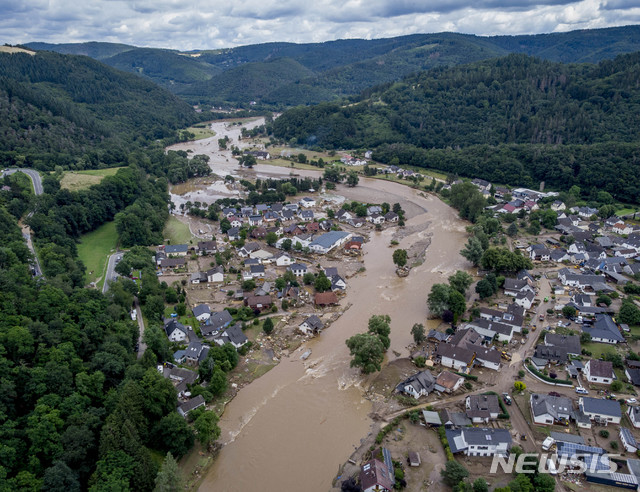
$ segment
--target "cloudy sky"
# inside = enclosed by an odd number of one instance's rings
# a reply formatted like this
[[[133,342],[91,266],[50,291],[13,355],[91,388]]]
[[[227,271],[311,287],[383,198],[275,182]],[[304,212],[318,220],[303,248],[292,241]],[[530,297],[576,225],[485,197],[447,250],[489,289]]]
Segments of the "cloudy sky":
[[[209,49],[276,41],[315,42],[344,38],[381,38],[407,34],[449,31],[482,35],[505,34],[531,34],[626,25],[640,23],[640,0],[336,0],[201,0],[197,2],[178,0],[0,0],[0,42],[14,44],[39,41],[56,43],[94,41],[118,42],[135,45],[179,49]]]

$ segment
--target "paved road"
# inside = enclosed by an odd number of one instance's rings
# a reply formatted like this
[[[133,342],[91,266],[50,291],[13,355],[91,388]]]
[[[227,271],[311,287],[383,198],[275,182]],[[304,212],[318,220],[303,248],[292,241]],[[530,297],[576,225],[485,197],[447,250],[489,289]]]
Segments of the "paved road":
[[[117,258],[121,257],[125,253],[121,252],[117,252],[112,254],[108,257],[108,262],[103,284],[102,293],[104,294],[108,291],[109,287],[109,283],[118,275],[115,271],[116,262]]]
[[[43,191],[41,178],[38,172],[32,169],[20,168],[9,168],[2,171],[0,177],[4,177],[5,175],[9,175],[19,171],[27,175],[31,180],[35,195],[41,195]],[[39,277],[43,276],[42,272],[36,252],[31,239],[32,235],[32,231],[28,226],[24,225],[22,228],[22,234],[33,256],[35,262],[32,266],[34,271],[34,276]],[[30,212],[27,217],[31,217],[34,212]]]
[[[146,344],[143,343],[143,338],[145,327],[143,318],[139,303],[137,297],[134,300],[134,308],[137,314],[137,320],[139,328],[138,349],[138,353],[137,357],[140,359],[144,353],[146,349]]]

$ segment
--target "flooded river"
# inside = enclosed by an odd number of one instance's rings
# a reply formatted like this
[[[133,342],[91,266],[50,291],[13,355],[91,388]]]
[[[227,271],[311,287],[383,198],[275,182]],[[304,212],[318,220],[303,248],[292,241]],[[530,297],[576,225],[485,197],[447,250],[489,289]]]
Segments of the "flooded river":
[[[433,283],[445,282],[450,274],[470,266],[458,253],[465,241],[465,223],[457,218],[457,213],[439,200],[393,182],[362,178],[356,188],[338,187],[337,193],[350,199],[374,202],[400,203],[407,213],[406,229],[398,247],[408,249],[417,243],[430,243],[423,264],[412,269],[408,278],[396,277],[389,244],[398,228],[371,233],[371,240],[365,246],[365,272],[348,280],[347,296],[340,303],[351,306],[342,316],[318,337],[308,342],[265,375],[243,388],[227,407],[220,421],[222,431],[221,440],[225,445],[201,485],[200,491],[246,491],[257,487],[263,491],[328,491],[341,465],[371,429],[371,403],[362,396],[370,381],[349,366],[350,357],[344,340],[355,334],[366,331],[367,321],[372,314],[389,314],[391,318],[391,347],[387,354],[388,359],[408,356],[407,346],[413,341],[409,331],[415,322],[426,323],[426,298]],[[211,155],[212,170],[219,175],[238,173],[239,167],[217,149],[217,140],[228,131],[239,131],[239,127],[227,127],[221,122],[215,124],[216,137],[171,147]],[[254,170],[241,170],[254,175],[288,175],[290,169],[258,163]],[[309,347],[313,354],[305,361],[300,360],[300,355]],[[297,171],[301,175],[319,176],[319,171]],[[200,189],[199,198],[210,193],[205,189]]]

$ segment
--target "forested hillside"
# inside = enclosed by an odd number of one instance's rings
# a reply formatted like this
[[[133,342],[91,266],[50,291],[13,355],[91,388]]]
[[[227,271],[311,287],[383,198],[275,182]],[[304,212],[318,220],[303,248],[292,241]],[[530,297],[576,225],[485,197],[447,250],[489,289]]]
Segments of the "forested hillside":
[[[596,62],[614,57],[619,54],[640,51],[640,26],[622,27],[537,35],[485,37],[454,33],[418,34],[393,38],[368,40],[354,39],[305,44],[283,43],[269,43],[218,50],[194,51],[180,54],[176,51],[133,47],[108,43],[84,43],[76,45],[45,45],[41,43],[29,43],[29,48],[88,54],[118,68],[146,77],[181,95],[191,103],[226,104],[248,106],[251,100],[274,108],[330,101],[346,96],[356,95],[366,88],[397,80],[409,74],[435,67],[463,64],[513,53],[524,53],[552,61],[571,62]],[[282,78],[274,77],[270,72],[282,62]],[[247,78],[263,79],[266,83],[247,83]],[[291,59],[301,66],[296,69],[291,64]]]
[[[353,105],[324,104],[315,107],[291,109],[273,122],[272,131],[276,137],[303,145],[332,148],[377,147],[374,157],[387,163],[397,157],[401,162],[511,184],[532,184],[544,179],[549,186],[568,187],[574,184],[590,187],[598,184],[621,199],[637,201],[638,179],[637,166],[640,160],[640,52],[597,64],[563,65],[519,54],[452,68],[441,68],[408,77],[402,81],[364,92],[360,103]]]
[[[188,104],[156,85],[133,75],[113,69],[90,58],[39,51],[35,56],[21,53],[12,54],[0,53],[0,166],[6,166],[18,163],[41,169],[52,169],[56,165],[78,165],[82,168],[116,165],[127,161],[126,152],[157,139],[175,139],[176,131],[197,120],[198,116]]]

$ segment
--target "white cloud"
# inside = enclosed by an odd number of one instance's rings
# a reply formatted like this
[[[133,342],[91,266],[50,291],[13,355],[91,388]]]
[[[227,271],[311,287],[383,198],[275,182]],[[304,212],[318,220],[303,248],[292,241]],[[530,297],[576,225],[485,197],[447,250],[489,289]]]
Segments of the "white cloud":
[[[378,38],[417,33],[449,31],[482,35],[505,34],[526,34],[561,31],[584,28],[616,26],[637,23],[640,19],[638,0],[477,0],[357,0],[246,0],[234,3],[212,0],[190,3],[179,0],[87,0],[80,2],[69,0],[0,0],[2,42],[21,43],[32,41],[62,42],[106,41],[183,50],[217,48],[276,41],[303,42],[317,42],[342,38]]]

